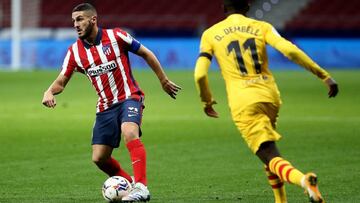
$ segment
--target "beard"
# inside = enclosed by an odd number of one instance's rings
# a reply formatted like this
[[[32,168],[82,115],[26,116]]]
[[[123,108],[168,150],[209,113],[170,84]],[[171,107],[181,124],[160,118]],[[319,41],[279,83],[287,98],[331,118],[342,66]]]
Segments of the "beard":
[[[83,40],[88,38],[91,34],[93,30],[93,25],[94,25],[90,20],[89,23],[87,27],[85,28],[84,33],[81,37],[80,35],[79,38]]]

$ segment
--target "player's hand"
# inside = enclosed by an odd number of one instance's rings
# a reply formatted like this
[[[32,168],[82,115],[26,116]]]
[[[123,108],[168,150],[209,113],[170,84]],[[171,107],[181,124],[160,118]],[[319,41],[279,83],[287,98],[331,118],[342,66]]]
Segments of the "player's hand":
[[[168,94],[174,99],[176,99],[176,96],[179,90],[181,90],[181,87],[177,85],[171,81],[167,79],[164,79],[161,83],[163,90]]]
[[[205,104],[204,109],[205,114],[210,117],[214,118],[218,118],[219,116],[218,114],[214,109],[212,105],[217,104],[217,102],[215,101],[213,101],[207,104]]]
[[[42,102],[42,104],[46,106],[47,107],[51,108],[55,108],[56,104],[56,100],[53,94],[48,91],[47,90],[44,94]]]
[[[333,78],[329,78],[325,80],[326,85],[328,86],[329,90],[328,94],[329,98],[334,97],[336,96],[339,91],[338,88],[338,84],[336,82]]]

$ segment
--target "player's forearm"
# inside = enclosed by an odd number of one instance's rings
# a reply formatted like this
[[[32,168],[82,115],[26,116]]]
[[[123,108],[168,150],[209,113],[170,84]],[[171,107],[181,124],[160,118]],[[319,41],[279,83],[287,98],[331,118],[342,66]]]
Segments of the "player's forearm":
[[[160,63],[156,57],[152,52],[151,52],[144,56],[144,59],[157,76],[160,82],[163,83],[168,79]]]
[[[198,78],[196,81],[196,86],[200,96],[202,102],[206,104],[209,103],[211,103],[213,101],[212,96],[208,83],[208,78],[206,77],[201,77],[203,78]]]
[[[49,94],[55,95],[59,94],[64,90],[64,86],[60,85],[55,81],[51,86],[50,84],[50,86],[46,91],[46,93],[51,93]]]
[[[194,75],[195,83],[201,99],[201,101],[205,103],[205,104],[210,103],[213,101],[212,95],[209,86],[208,78],[207,74],[211,61],[203,57],[199,57],[199,58],[196,63],[195,71]]]
[[[278,43],[277,43],[275,48],[279,50],[281,52],[292,61],[308,70],[314,74],[318,77],[323,80],[325,80],[330,77],[329,73],[323,69],[317,64],[306,54],[295,45],[288,41],[282,41]]]
[[[49,93],[53,95],[56,95],[61,93],[64,89],[66,85],[69,80],[69,78],[65,76],[60,74],[56,79],[45,92],[45,93]]]

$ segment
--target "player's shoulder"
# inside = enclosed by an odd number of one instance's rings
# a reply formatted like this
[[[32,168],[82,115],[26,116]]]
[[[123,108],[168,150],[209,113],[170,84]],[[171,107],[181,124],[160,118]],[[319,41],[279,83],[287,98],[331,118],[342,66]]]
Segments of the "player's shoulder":
[[[247,17],[248,23],[248,25],[256,30],[257,30],[257,35],[261,36],[265,36],[268,33],[275,30],[272,24],[266,21],[255,19]]]
[[[120,34],[124,36],[128,36],[129,34],[129,32],[124,29],[119,27],[114,27],[116,28],[109,29],[109,30],[114,32],[116,35],[120,35]]]
[[[245,16],[238,14],[233,14],[224,19],[220,21],[208,28],[202,33],[205,34],[216,33],[220,30],[222,30],[226,27],[233,26],[235,21],[237,25],[238,24],[250,25],[261,29],[268,29],[273,27],[271,24],[265,21],[255,19]]]
[[[261,20],[254,19],[252,18],[247,18],[250,19],[251,23],[252,24],[262,29],[271,29],[273,27],[269,22]]]
[[[81,46],[82,43],[80,39],[79,38],[75,41],[70,45],[69,45],[67,50],[69,50],[67,51],[71,53],[69,54],[72,54],[74,49],[76,49],[79,45],[80,44]]]

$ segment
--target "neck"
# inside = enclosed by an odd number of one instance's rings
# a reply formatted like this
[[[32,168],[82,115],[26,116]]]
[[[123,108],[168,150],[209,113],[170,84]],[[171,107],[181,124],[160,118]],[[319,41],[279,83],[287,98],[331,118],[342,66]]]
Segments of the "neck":
[[[89,44],[95,44],[95,41],[99,30],[97,26],[94,26],[94,27],[89,37],[88,37],[84,40]]]

